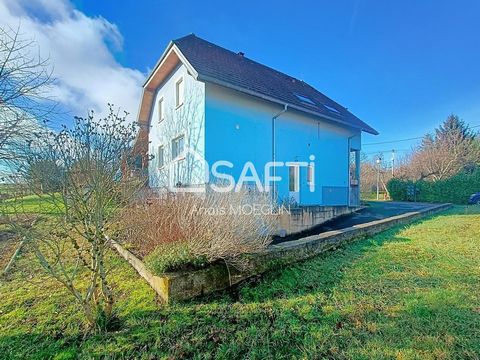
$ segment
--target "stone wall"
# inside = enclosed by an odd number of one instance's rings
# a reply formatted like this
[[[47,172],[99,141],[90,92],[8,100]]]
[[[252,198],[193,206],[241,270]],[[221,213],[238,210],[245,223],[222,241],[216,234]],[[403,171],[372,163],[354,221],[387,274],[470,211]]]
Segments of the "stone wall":
[[[360,209],[360,207],[338,206],[301,206],[303,207],[291,208],[289,213],[285,212],[279,215],[279,229],[276,235],[284,236],[309,230],[315,226],[322,224],[328,221],[343,215],[349,214]]]
[[[250,271],[240,272],[233,268],[228,268],[223,264],[215,264],[204,269],[190,272],[167,273],[162,276],[153,275],[140,260],[113,240],[112,245],[137,271],[150,285],[164,302],[180,301],[225,289],[246,279],[282,265],[286,265],[307,259],[351,241],[374,235],[397,225],[405,225],[421,218],[450,208],[451,204],[432,205],[420,211],[412,212],[343,229],[331,231],[271,246],[261,253],[248,255],[251,267]]]

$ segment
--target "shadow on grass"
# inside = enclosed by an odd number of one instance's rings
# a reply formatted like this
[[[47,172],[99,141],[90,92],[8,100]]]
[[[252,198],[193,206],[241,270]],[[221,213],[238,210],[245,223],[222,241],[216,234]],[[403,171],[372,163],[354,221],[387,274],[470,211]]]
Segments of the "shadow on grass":
[[[476,351],[472,333],[480,320],[480,312],[476,314],[462,306],[461,299],[457,299],[453,291],[443,289],[414,293],[403,299],[405,307],[396,317],[389,317],[377,309],[362,308],[362,325],[347,335],[353,320],[335,310],[335,290],[340,288],[347,275],[355,271],[355,265],[365,257],[376,253],[388,244],[407,243],[412,239],[401,235],[404,229],[441,216],[480,214],[480,207],[455,207],[445,212],[428,217],[405,226],[398,226],[372,237],[354,241],[308,260],[266,273],[260,278],[251,280],[228,291],[168,307],[160,306],[157,310],[131,306],[124,316],[124,327],[120,331],[102,336],[94,335],[83,340],[82,335],[67,335],[60,331],[53,333],[21,333],[0,337],[0,358],[76,358],[80,350],[85,357],[135,358],[143,354],[149,359],[167,355],[174,358],[186,358],[195,356],[198,352],[214,354],[218,349],[230,347],[239,353],[246,354],[256,349],[260,353],[267,350],[280,355],[301,355],[297,349],[310,347],[314,349],[320,343],[317,339],[313,345],[306,342],[304,334],[298,334],[300,323],[325,331],[325,342],[329,348],[316,350],[317,357],[337,357],[327,351],[337,348],[352,351],[372,340],[372,336],[391,349],[413,349],[421,338],[427,343],[434,337],[459,339],[464,348],[457,348],[454,342],[450,347],[462,352],[467,344],[472,351]],[[300,303],[310,311],[304,314],[294,306]],[[272,336],[274,330],[282,334],[277,341]],[[322,307],[326,304],[334,309],[329,313]],[[375,331],[372,322],[379,330],[379,336]],[[405,334],[405,329],[409,329],[410,334]]]
[[[254,302],[276,300],[293,296],[302,296],[319,292],[327,296],[336,288],[350,268],[364,256],[380,250],[385,243],[411,242],[410,238],[399,236],[405,229],[421,224],[434,218],[454,215],[458,216],[467,215],[480,215],[480,206],[455,206],[446,211],[428,216],[406,225],[399,225],[371,237],[357,239],[341,245],[335,249],[291,265],[276,269],[250,279],[222,292],[195,299],[183,304],[205,304],[219,302]]]

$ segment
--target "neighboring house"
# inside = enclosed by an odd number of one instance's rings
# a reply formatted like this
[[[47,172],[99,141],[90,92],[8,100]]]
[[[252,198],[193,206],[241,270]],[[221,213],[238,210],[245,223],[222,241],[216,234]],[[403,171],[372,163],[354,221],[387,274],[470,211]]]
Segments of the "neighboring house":
[[[150,187],[176,186],[191,187],[205,186],[209,180],[206,175],[216,161],[230,161],[234,166],[218,168],[238,180],[246,162],[252,162],[260,179],[265,180],[265,164],[271,161],[288,163],[288,166],[275,168],[275,175],[283,179],[276,184],[275,192],[280,200],[292,200],[301,205],[339,205],[356,206],[359,202],[359,153],[361,149],[361,131],[377,134],[375,130],[338,104],[306,83],[249,59],[242,53],[235,53],[204,40],[192,34],[171,42],[145,82],[138,120],[141,127],[138,146],[154,158],[148,164]]]

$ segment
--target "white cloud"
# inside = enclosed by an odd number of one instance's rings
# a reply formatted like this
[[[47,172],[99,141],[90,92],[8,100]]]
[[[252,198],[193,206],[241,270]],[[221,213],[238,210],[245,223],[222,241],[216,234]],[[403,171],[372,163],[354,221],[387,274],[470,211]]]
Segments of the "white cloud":
[[[112,103],[129,112],[131,119],[135,119],[141,94],[141,86],[145,76],[138,70],[125,67],[118,63],[111,51],[121,51],[123,44],[123,38],[116,25],[111,23],[102,17],[89,17],[79,11],[67,0],[0,0],[0,16],[3,23],[15,29],[20,25],[21,32],[26,36],[33,37],[38,44],[42,55],[49,57],[54,67],[54,77],[59,81],[54,91],[54,95],[66,108],[71,110],[73,115],[85,115],[88,109],[92,109],[101,114],[105,114],[107,103]]]

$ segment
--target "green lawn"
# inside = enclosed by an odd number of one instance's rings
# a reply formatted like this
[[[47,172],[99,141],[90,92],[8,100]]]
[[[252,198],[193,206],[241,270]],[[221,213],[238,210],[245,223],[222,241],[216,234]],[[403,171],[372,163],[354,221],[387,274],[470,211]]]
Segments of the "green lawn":
[[[13,198],[4,201],[0,207],[1,212],[6,215],[19,213],[47,215],[59,215],[63,213],[64,209],[58,207],[61,206],[60,195],[54,195],[59,197],[54,199],[46,195],[42,196],[34,195],[28,195],[17,199]]]
[[[115,257],[112,261],[116,266],[114,278],[119,296],[117,307],[123,322],[121,330],[104,336],[83,336],[81,317],[69,296],[53,282],[39,275],[28,254],[21,259],[11,281],[0,283],[0,358],[90,358],[94,357],[123,358],[248,358],[252,359],[289,358],[374,359],[478,359],[480,355],[480,208],[458,206],[448,212],[406,228],[396,228],[369,239],[356,242],[308,261],[269,273],[260,280],[250,282],[236,291],[167,307],[156,304],[154,294],[126,263]]]

